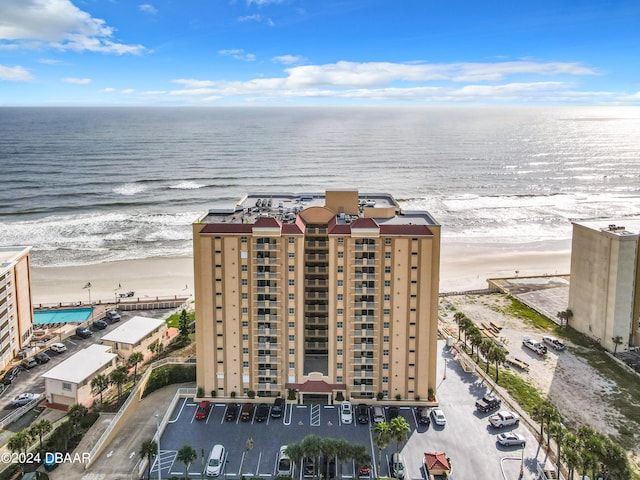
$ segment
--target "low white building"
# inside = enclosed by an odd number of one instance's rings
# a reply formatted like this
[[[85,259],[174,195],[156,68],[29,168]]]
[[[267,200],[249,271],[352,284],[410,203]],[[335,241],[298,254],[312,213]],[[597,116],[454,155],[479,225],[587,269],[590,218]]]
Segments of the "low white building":
[[[166,321],[147,317],[135,316],[101,338],[103,344],[112,348],[112,350],[125,360],[134,352],[140,352],[145,356],[149,353],[148,349],[149,345],[161,339],[163,333],[166,329]]]
[[[116,365],[117,355],[111,352],[111,346],[94,344],[78,352],[41,376],[45,379],[45,395],[49,403],[69,406],[77,403],[85,405],[91,405],[93,399],[91,388],[91,380],[99,374],[108,375]]]

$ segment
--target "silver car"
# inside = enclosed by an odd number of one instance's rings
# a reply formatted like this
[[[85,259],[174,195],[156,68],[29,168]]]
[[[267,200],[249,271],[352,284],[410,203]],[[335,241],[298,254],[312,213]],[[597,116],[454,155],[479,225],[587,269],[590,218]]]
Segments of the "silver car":
[[[497,441],[500,445],[507,446],[519,446],[523,447],[526,445],[526,441],[522,435],[516,433],[510,432],[505,432],[507,433],[502,433],[497,436]]]

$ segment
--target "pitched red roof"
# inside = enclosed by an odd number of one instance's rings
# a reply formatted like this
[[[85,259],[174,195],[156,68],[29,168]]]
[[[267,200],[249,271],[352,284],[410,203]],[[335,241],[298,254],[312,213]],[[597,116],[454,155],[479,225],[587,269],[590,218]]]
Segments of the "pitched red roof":
[[[300,226],[295,223],[293,224],[283,224],[282,227],[282,234],[291,235],[299,234],[303,234],[305,229],[301,229]]]
[[[257,221],[252,225],[255,227],[263,228],[267,227],[276,228],[280,228],[282,225],[276,218],[272,217],[262,217],[257,219]]]
[[[450,471],[450,467],[449,462],[445,453],[441,452],[442,453],[424,453],[424,461],[428,471]]]
[[[202,229],[200,233],[211,234],[251,234],[253,226],[252,224],[233,223],[211,223],[213,224],[208,224]]]
[[[352,229],[357,228],[379,228],[379,226],[377,222],[372,218],[358,218],[350,224]]]
[[[351,231],[350,224],[338,224],[335,216],[328,223],[328,229],[327,227],[328,234],[336,234],[349,235]]]

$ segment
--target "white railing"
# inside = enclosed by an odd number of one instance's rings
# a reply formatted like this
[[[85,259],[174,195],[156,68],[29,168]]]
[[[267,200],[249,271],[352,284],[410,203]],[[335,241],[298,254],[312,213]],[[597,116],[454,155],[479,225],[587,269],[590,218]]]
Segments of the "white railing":
[[[42,394],[39,394],[38,397],[23,406],[20,407],[5,417],[0,421],[0,429],[5,429],[5,427],[9,425],[21,417],[33,408],[40,402],[42,398]]]

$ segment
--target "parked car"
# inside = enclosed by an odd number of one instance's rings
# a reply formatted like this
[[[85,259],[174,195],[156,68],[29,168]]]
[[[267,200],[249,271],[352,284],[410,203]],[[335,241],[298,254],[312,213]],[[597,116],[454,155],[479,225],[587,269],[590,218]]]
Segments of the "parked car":
[[[510,432],[500,433],[497,437],[497,442],[504,446],[519,446],[523,447],[527,444],[525,438],[521,435],[516,433]]]
[[[49,349],[54,352],[59,353],[60,353],[66,352],[67,349],[65,344],[61,343],[54,343],[50,345],[49,344]]]
[[[400,480],[404,480],[405,476],[405,463],[402,455],[396,452],[392,455],[390,463],[390,470],[391,476]]]
[[[388,414],[389,422],[395,418],[399,416],[399,408],[395,406],[392,406],[388,407]]]
[[[501,406],[501,400],[493,395],[487,394],[483,398],[475,402],[476,409],[480,412],[484,412],[485,413],[497,409]]]
[[[493,427],[497,428],[501,428],[509,426],[516,425],[519,423],[519,415],[514,412],[508,411],[501,411],[496,414],[489,417],[489,422]]]
[[[252,403],[245,403],[242,407],[240,415],[240,420],[244,422],[249,421],[250,421],[253,413],[254,408],[254,404]]]
[[[27,370],[35,367],[38,366],[38,362],[32,357],[32,358],[25,359],[21,364],[22,367]]]
[[[315,460],[313,457],[305,457],[302,463],[303,467],[303,476],[306,477],[315,477],[316,473],[316,469]]]
[[[34,400],[38,399],[41,395],[34,393],[23,393],[13,398],[11,402],[13,406],[19,407],[27,404]]]
[[[560,351],[565,349],[565,346],[561,341],[554,337],[550,336],[544,336],[543,335],[542,340],[556,350]]]
[[[386,420],[385,412],[383,407],[378,405],[372,407],[372,416],[374,423],[378,423],[385,422]]]
[[[351,424],[353,420],[353,414],[351,402],[347,401],[342,401],[340,408],[340,415],[341,423],[346,424]]]
[[[419,424],[424,425],[430,425],[430,421],[429,408],[427,407],[418,407],[416,413],[417,420]]]
[[[443,412],[440,408],[432,408],[430,411],[430,415],[433,422],[437,425],[443,426],[446,425],[446,418]]]
[[[39,364],[43,364],[48,362],[50,361],[50,357],[45,353],[43,352],[39,352],[41,353],[37,353],[34,357],[35,361]]]
[[[287,445],[284,445],[280,447],[278,458],[276,475],[277,477],[282,476],[293,477],[294,464],[286,453]]]
[[[327,479],[334,479],[336,474],[336,466],[335,457],[332,457],[328,460],[327,457],[321,457],[320,459],[319,468],[320,478]]]
[[[10,368],[5,374],[1,382],[5,385],[10,385],[14,379],[18,376],[21,370],[21,367],[17,366],[13,366],[15,367]]]
[[[282,416],[285,404],[285,400],[281,397],[277,397],[274,402],[273,406],[271,408],[271,417],[274,418],[278,418]]]
[[[195,418],[197,420],[203,420],[207,418],[211,409],[211,403],[208,401],[201,401],[196,411]]]
[[[227,457],[227,453],[225,447],[221,445],[217,444],[212,449],[208,459],[205,471],[206,475],[212,477],[216,477],[221,476],[222,471]]]
[[[265,403],[261,403],[257,406],[256,410],[255,419],[258,422],[263,422],[268,418],[269,414],[269,405]]]
[[[102,320],[97,320],[92,323],[93,328],[97,330],[102,330],[106,329],[108,325],[106,321]]]
[[[356,416],[358,423],[363,424],[368,424],[369,422],[369,410],[367,405],[365,404],[359,404],[356,408]]]
[[[121,316],[117,311],[113,310],[108,310],[110,311],[105,312],[105,317],[108,322],[111,323],[119,322],[121,320]]]
[[[371,473],[371,466],[369,465],[363,465],[358,467],[358,476],[361,478],[366,478],[370,477]]]
[[[547,354],[547,349],[545,345],[538,341],[526,335],[523,339],[523,345],[528,348],[532,350],[539,355],[543,356]]]
[[[77,327],[75,332],[78,337],[86,339],[92,336],[92,331],[85,327]]]
[[[225,414],[225,420],[228,421],[235,421],[238,415],[239,407],[239,405],[235,403],[227,404],[227,408]]]

